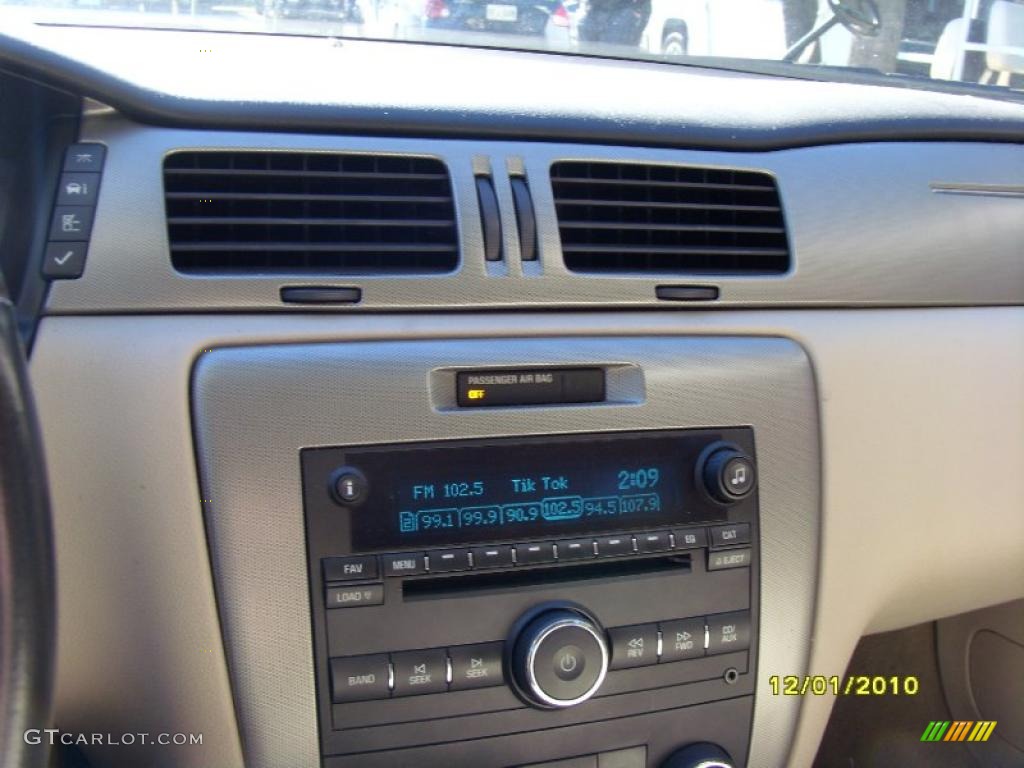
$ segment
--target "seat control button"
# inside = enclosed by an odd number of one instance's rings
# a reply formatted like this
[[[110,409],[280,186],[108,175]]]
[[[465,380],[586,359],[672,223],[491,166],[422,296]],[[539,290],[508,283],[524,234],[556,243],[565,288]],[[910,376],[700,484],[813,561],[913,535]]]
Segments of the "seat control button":
[[[333,698],[333,702],[338,703],[387,698],[389,694],[389,666],[387,654],[372,655],[331,659],[329,663]]]

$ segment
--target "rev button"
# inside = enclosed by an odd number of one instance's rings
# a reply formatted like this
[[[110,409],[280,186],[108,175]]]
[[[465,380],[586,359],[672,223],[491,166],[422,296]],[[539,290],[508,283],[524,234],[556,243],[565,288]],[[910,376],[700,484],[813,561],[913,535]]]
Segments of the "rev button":
[[[443,649],[428,649],[391,654],[394,673],[394,696],[407,696],[421,694],[443,692],[447,690],[447,667],[446,654]]]

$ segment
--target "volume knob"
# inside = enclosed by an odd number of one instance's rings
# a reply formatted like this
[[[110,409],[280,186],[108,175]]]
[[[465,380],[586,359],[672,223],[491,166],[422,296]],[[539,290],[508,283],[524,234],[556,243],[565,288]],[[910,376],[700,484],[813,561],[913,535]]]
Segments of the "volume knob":
[[[531,704],[544,709],[562,708],[580,704],[593,696],[602,683],[607,672],[609,655],[604,633],[595,621],[578,611],[567,608],[558,608],[543,611],[524,626],[515,640],[511,660],[511,670],[517,689]]]

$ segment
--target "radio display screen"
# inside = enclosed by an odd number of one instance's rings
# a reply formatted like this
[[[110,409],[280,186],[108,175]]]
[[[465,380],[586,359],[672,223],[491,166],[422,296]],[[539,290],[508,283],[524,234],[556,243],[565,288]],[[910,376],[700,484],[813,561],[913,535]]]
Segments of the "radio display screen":
[[[655,432],[642,436],[626,435],[493,440],[403,448],[399,447],[346,451],[346,462],[366,475],[369,487],[366,500],[351,512],[352,550],[408,549],[457,543],[514,541],[533,538],[563,538],[583,534],[663,527],[724,518],[724,512],[696,496],[693,468],[700,447],[683,438]]]

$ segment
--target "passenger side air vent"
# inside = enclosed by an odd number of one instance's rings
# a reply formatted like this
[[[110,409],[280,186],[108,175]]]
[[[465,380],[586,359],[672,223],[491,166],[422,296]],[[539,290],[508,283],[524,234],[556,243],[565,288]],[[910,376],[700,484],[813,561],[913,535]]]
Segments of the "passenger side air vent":
[[[567,161],[553,164],[551,175],[565,266],[576,272],[617,273],[778,274],[789,269],[790,256],[779,194],[773,177],[765,173],[660,165]]]
[[[174,268],[187,273],[347,274],[439,273],[454,270],[459,258],[451,184],[445,164],[433,158],[290,152],[217,152],[189,151],[170,154],[164,162],[164,182],[171,257]]]

